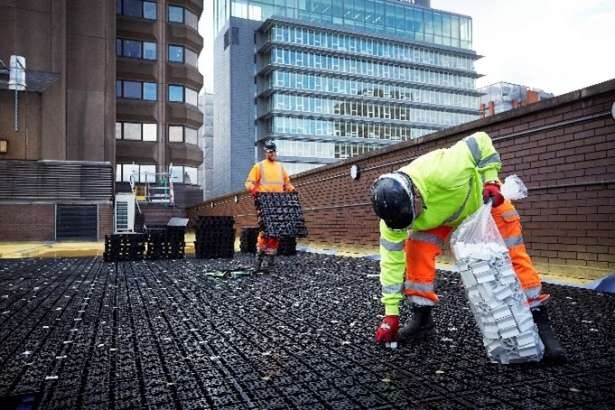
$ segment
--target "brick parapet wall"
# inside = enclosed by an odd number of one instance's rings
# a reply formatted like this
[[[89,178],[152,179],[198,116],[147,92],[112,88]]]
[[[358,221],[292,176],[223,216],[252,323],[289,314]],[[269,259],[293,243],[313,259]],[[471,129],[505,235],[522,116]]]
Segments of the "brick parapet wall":
[[[518,174],[530,189],[529,197],[515,203],[522,217],[525,241],[529,251],[536,262],[553,265],[578,267],[591,270],[615,271],[615,121],[610,113],[615,99],[615,79],[604,83],[490,117],[444,130],[419,139],[399,144],[359,157],[298,175],[292,179],[300,194],[310,234],[308,243],[328,244],[335,247],[356,246],[376,247],[378,242],[378,225],[369,203],[369,188],[377,175],[397,169],[418,156],[434,149],[447,147],[475,131],[485,131],[490,134],[503,162],[501,177]],[[239,228],[257,223],[251,198],[244,193],[233,193],[204,203],[188,210],[188,215],[234,215]],[[349,169],[354,163],[361,168],[361,178],[355,182],[350,178]]]

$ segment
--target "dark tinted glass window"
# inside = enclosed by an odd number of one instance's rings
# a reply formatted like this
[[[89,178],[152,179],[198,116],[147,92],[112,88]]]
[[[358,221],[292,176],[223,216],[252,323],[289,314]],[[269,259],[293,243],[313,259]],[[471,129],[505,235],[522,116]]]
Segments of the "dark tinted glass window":
[[[127,57],[142,58],[142,44],[140,41],[128,40],[123,40],[123,55]]]
[[[122,54],[122,41],[121,39],[117,39],[116,42],[116,54],[119,56],[123,55]]]
[[[141,0],[123,0],[123,14],[128,16],[141,17],[142,17],[142,11],[143,7],[142,2]]]
[[[140,82],[128,81],[124,81],[123,84],[124,84],[123,89],[123,96],[126,98],[132,98],[141,99],[141,84]]]
[[[123,95],[122,90],[122,82],[118,80],[117,82],[116,80],[116,97],[121,97]]]

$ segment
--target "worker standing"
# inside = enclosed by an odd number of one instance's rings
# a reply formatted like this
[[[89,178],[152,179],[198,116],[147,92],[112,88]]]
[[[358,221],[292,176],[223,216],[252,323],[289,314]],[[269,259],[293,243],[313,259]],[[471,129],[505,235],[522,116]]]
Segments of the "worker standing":
[[[264,149],[266,158],[253,166],[246,180],[245,185],[246,188],[255,199],[257,192],[291,192],[295,190],[285,169],[276,159],[276,146],[272,141],[267,141],[264,145]],[[274,260],[280,241],[276,238],[269,238],[261,231],[258,236],[257,241],[257,250],[254,269],[259,272],[264,258],[267,255],[267,264],[263,267],[268,270],[274,267]]]
[[[375,182],[371,192],[374,211],[380,219],[380,278],[385,316],[376,333],[376,343],[412,340],[429,334],[433,329],[432,310],[439,298],[434,291],[435,261],[450,233],[485,202],[492,200],[492,216],[508,248],[514,270],[521,284],[545,348],[544,361],[564,362],[565,354],[551,327],[550,320],[543,304],[549,296],[541,292],[541,280],[525,248],[519,215],[510,201],[502,197],[498,175],[501,165],[500,157],[487,133],[477,132],[447,149],[439,149],[421,156],[395,172],[382,175]],[[399,330],[399,305],[405,294],[413,305],[413,319],[404,327]]]

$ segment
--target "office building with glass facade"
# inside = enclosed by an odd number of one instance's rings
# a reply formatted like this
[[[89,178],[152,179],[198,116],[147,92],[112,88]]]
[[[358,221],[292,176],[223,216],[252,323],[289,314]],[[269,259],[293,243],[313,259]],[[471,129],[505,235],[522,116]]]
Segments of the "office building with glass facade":
[[[214,14],[216,37],[214,50],[215,80],[214,192],[218,194],[240,189],[252,163],[261,158],[261,144],[266,139],[276,140],[279,158],[291,174],[371,151],[381,147],[419,137],[441,129],[477,119],[479,94],[476,90],[474,62],[479,57],[472,49],[472,22],[469,17],[429,8],[429,1],[375,0],[216,0]]]

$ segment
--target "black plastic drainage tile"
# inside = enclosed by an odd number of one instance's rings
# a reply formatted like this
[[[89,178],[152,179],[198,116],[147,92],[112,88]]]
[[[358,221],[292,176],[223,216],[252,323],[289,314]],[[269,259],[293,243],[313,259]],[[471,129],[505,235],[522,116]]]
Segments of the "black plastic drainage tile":
[[[278,258],[275,274],[223,279],[205,275],[207,271],[239,269],[251,265],[251,257],[205,260],[194,259],[107,263],[98,258],[0,260],[0,408],[87,409],[168,408],[197,409],[262,409],[519,408],[615,408],[615,297],[578,288],[544,285],[553,298],[548,304],[555,328],[570,357],[570,363],[557,367],[534,365],[496,365],[488,362],[457,275],[440,271],[437,289],[442,301],[434,312],[437,328],[434,338],[391,351],[375,345],[372,337],[382,315],[379,281],[373,275],[379,271],[376,261],[309,254]],[[408,318],[409,308],[402,308],[402,319]]]

